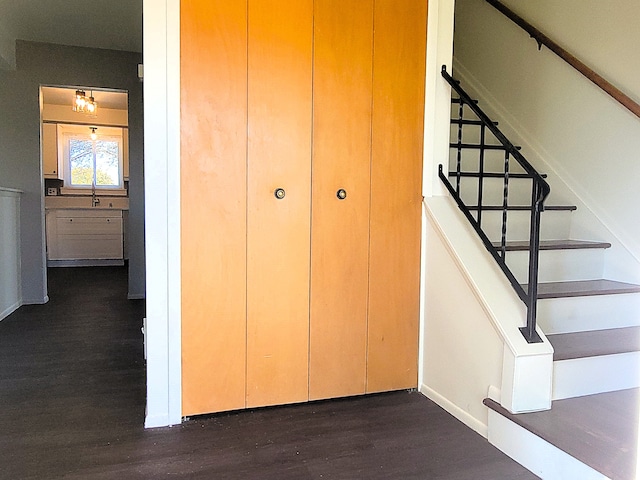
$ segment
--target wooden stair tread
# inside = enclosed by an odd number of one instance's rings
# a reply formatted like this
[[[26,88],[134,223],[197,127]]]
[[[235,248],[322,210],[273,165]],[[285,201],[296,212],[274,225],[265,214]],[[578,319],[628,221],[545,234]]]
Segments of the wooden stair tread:
[[[640,285],[633,284],[602,279],[590,280],[559,282],[540,283],[538,286],[538,299],[564,298],[569,297],[635,293],[640,292]],[[527,284],[523,284],[523,288],[527,291]]]
[[[640,327],[629,327],[601,330],[548,335],[547,337],[554,349],[553,359],[558,361],[572,359],[616,354],[632,352],[640,350]]]
[[[486,179],[489,178],[493,178],[504,179],[504,173],[500,172],[484,172],[482,176]],[[510,173],[509,176],[510,179],[530,179],[533,177],[529,174],[525,173]],[[479,178],[481,173],[477,172],[460,172],[460,177],[475,178]],[[449,176],[453,177],[457,177],[457,171],[449,171]],[[547,174],[539,174],[543,178],[547,178]]]
[[[631,480],[635,478],[637,443],[638,409],[640,398],[640,389],[625,390],[554,401],[551,410],[547,411],[513,415],[496,402],[486,398],[483,403],[488,407],[608,477],[623,480]]]
[[[612,244],[605,242],[600,242],[590,241],[565,239],[567,240],[540,240],[540,250],[560,250],[583,249],[603,249],[610,248]],[[510,241],[506,243],[506,251],[529,251],[529,241]],[[500,249],[500,242],[493,242],[493,247]]]
[[[549,206],[545,205],[544,208],[545,211],[574,211],[578,208],[576,206],[568,205],[551,205]],[[527,205],[508,205],[507,208],[508,211],[530,211],[531,207]],[[502,211],[504,206],[500,205],[483,205],[482,208],[483,211]],[[471,211],[478,210],[478,205],[466,206]]]

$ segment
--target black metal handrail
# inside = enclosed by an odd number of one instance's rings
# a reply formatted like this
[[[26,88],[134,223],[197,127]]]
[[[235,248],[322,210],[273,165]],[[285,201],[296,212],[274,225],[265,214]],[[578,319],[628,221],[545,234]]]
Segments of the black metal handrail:
[[[550,186],[499,129],[497,125],[480,108],[477,104],[461,87],[458,81],[450,76],[443,64],[442,76],[458,95],[459,111],[459,119],[452,119],[452,124],[458,125],[457,142],[451,142],[451,148],[457,149],[455,174],[456,180],[455,188],[449,181],[448,174],[443,173],[443,166],[439,164],[439,176],[463,213],[477,232],[486,248],[496,261],[516,292],[527,308],[527,324],[519,329],[529,344],[542,342],[536,331],[538,268],[540,237],[540,214],[544,208],[544,201],[550,193]],[[529,256],[528,283],[526,289],[520,284],[506,262],[507,240],[507,226],[508,212],[511,206],[508,201],[511,157],[525,171],[516,176],[532,179],[531,202],[527,209],[531,210],[529,238]],[[495,210],[497,206],[502,211],[501,238],[499,249],[494,245],[482,228],[482,210]],[[483,205],[484,178],[503,178],[503,193],[502,206]],[[478,179],[477,206],[467,206],[460,196],[461,178],[476,175]],[[504,150],[504,171],[498,173],[485,171],[485,153],[490,150]],[[462,172],[462,151],[466,149],[478,150],[478,172]],[[468,125],[480,126],[480,140],[478,144],[463,143],[463,127]],[[464,118],[464,109],[465,105],[473,112],[477,119],[469,120]],[[486,144],[487,129],[495,138],[499,144]],[[471,213],[472,209],[476,211],[476,217]]]

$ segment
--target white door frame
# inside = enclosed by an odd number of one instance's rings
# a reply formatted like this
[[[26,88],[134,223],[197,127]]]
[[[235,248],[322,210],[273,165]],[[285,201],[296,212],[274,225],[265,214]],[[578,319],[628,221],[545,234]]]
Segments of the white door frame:
[[[147,357],[147,406],[145,427],[149,428],[176,424],[182,421],[181,388],[181,306],[180,245],[180,0],[143,0],[144,105],[145,231],[146,275],[146,307],[145,338]]]

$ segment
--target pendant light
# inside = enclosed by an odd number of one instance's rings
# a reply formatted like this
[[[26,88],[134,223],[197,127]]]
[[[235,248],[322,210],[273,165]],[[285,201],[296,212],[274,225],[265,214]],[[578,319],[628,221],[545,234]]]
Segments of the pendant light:
[[[83,113],[93,117],[97,116],[97,104],[93,96],[93,91],[89,97],[84,90],[76,90],[72,109],[74,112]]]

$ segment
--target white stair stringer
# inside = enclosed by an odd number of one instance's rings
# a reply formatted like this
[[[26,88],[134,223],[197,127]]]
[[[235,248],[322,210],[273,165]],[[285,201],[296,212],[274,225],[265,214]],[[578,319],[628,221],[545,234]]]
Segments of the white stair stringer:
[[[553,368],[552,400],[556,400],[640,387],[640,351],[587,357],[554,361]]]
[[[590,480],[610,480],[608,477],[588,466],[569,454],[494,411],[488,408],[488,438],[489,442],[507,455],[544,480],[567,480],[571,479]]]

